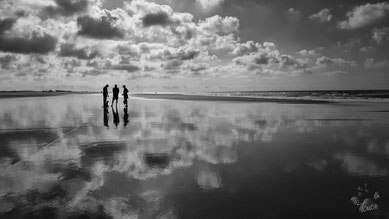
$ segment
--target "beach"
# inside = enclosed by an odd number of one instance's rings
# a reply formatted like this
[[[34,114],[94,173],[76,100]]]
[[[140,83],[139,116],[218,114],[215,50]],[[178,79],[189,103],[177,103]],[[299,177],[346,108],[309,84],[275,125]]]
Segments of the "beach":
[[[389,195],[389,135],[389,104],[385,102],[340,102],[301,100],[263,99],[257,98],[173,95],[152,94],[131,96],[127,108],[120,97],[118,106],[103,108],[101,94],[71,94],[59,96],[0,98],[0,218],[36,217],[41,218],[55,216],[63,218],[91,217],[138,218],[251,218],[253,214],[260,218],[389,218]],[[379,207],[374,211],[360,211],[360,206],[353,203],[363,189],[363,197],[367,197]]]
[[[33,97],[39,97],[52,96],[56,96],[72,94],[78,94],[93,93],[97,93],[95,92],[81,92],[61,91],[17,91],[0,91],[0,99],[5,98],[14,98]]]

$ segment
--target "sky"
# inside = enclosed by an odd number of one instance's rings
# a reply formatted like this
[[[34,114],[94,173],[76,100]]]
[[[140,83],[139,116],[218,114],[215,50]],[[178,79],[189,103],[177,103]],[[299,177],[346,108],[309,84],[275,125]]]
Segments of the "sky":
[[[106,84],[126,84],[130,91],[139,92],[145,91],[188,92],[252,90],[320,90],[343,89],[389,89],[389,1],[332,0],[0,0],[0,90],[45,90],[49,89],[99,91]]]

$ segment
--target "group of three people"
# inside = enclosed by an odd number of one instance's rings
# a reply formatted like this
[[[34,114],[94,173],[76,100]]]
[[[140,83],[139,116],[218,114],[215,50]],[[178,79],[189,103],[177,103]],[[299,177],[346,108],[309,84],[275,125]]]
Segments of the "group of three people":
[[[106,107],[107,107],[109,102],[107,99],[109,97],[108,93],[108,89],[109,85],[108,84],[104,86],[103,91],[103,106]],[[113,87],[112,92],[113,94],[111,106],[113,106],[115,99],[116,101],[116,105],[117,105],[119,97],[119,89],[115,83],[114,89]],[[123,93],[122,93],[124,100],[123,102],[127,107],[128,103],[128,92],[129,92],[125,85],[123,85]]]

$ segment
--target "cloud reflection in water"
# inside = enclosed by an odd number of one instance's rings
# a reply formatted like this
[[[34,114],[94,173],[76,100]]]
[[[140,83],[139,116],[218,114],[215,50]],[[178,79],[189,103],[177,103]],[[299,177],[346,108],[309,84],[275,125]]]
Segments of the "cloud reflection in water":
[[[349,154],[358,148],[347,147],[357,133],[365,133],[357,138],[370,142],[362,146],[370,153],[387,151],[387,139],[367,128],[374,124],[370,121],[349,121],[346,126],[342,121],[332,120],[306,119],[319,116],[313,112],[318,111],[324,106],[309,106],[268,104],[176,101],[131,100],[128,110],[128,124],[120,123],[118,128],[104,126],[105,122],[104,110],[99,105],[100,96],[63,96],[59,102],[54,97],[20,100],[8,100],[7,104],[0,104],[0,137],[4,139],[0,156],[0,201],[2,206],[0,213],[15,214],[25,214],[50,207],[55,209],[55,214],[64,216],[88,214],[111,216],[118,218],[136,218],[140,216],[152,217],[158,215],[170,218],[175,217],[175,211],[166,198],[182,171],[193,172],[193,178],[184,180],[195,182],[200,189],[215,190],[224,188],[223,176],[216,167],[221,166],[231,166],[246,158],[239,155],[239,151],[247,147],[257,147],[269,154],[268,159],[274,159],[268,150],[279,150],[279,156],[287,156],[281,165],[292,171],[299,166],[304,165],[323,173],[336,160],[341,161],[340,168],[352,174],[386,176],[388,169],[377,165],[374,160]],[[327,142],[345,142],[337,148],[330,147],[327,153],[311,152],[310,145],[304,145],[304,150],[293,150],[288,154],[282,154],[283,150],[289,150],[295,142],[306,142],[317,143],[324,135]],[[337,109],[327,105],[326,116],[331,116]],[[120,192],[114,194],[113,189],[119,186]],[[112,125],[112,114],[109,110],[108,117]],[[119,115],[122,120],[123,110],[119,109]],[[306,134],[312,136],[310,140],[305,139]]]

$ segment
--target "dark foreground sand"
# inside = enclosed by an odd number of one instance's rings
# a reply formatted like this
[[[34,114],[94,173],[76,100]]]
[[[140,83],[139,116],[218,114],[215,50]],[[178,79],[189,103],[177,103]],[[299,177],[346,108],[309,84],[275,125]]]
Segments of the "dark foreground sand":
[[[300,104],[313,103],[317,104],[322,103],[334,103],[334,102],[322,100],[297,99],[276,98],[244,97],[219,96],[214,96],[194,95],[172,94],[134,94],[130,96],[135,97],[153,99],[161,99],[184,100],[189,100],[212,101],[226,101],[249,102],[266,102],[289,103]]]

